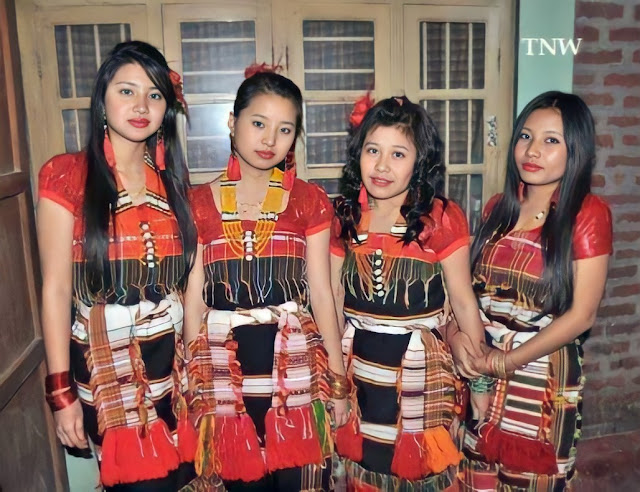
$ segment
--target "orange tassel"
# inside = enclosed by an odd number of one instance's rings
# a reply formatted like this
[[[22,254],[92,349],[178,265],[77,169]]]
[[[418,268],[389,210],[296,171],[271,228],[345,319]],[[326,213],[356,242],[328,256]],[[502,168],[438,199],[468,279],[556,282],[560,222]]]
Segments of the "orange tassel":
[[[103,145],[103,149],[106,161],[110,169],[115,169],[116,165],[114,153],[112,145],[109,138],[108,131],[105,124],[105,131]]]
[[[165,155],[166,149],[165,151],[164,139],[161,130],[158,130],[157,135],[156,154],[156,158],[155,162],[156,168],[160,171],[164,171],[166,168]]]
[[[227,178],[231,181],[240,181],[241,177],[241,171],[239,161],[236,155],[232,153],[228,160],[226,171]]]
[[[346,424],[340,427],[336,431],[335,441],[338,454],[355,462],[361,462],[363,455],[363,437],[359,429],[358,419],[354,416],[355,412],[352,412],[351,416]]]
[[[263,477],[266,472],[265,464],[254,424],[250,416],[245,413],[235,416],[216,417],[216,455],[220,463],[220,477],[229,481],[240,480],[246,482],[256,481]]]

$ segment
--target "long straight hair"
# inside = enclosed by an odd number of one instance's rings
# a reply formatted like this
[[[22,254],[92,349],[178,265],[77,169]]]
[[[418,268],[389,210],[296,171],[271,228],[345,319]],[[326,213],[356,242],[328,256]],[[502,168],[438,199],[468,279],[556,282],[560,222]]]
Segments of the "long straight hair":
[[[566,170],[558,185],[557,200],[550,210],[541,232],[541,240],[544,263],[543,282],[548,293],[544,301],[543,314],[561,315],[571,307],[573,287],[573,268],[572,235],[577,216],[586,195],[590,192],[592,171],[595,165],[595,127],[592,114],[582,99],[578,96],[551,90],[538,96],[528,103],[517,118],[510,144],[507,162],[506,181],[503,194],[488,217],[480,225],[471,249],[472,271],[481,258],[484,246],[494,235],[501,236],[511,231],[517,222],[520,212],[519,189],[521,182],[514,156],[514,149],[527,119],[535,110],[553,108],[559,111],[562,118],[564,138],[567,149]]]
[[[442,196],[444,181],[444,167],[442,161],[443,145],[435,125],[423,107],[410,101],[406,97],[398,98],[392,97],[379,102],[367,112],[362,122],[355,130],[348,143],[347,159],[340,182],[341,196],[334,203],[335,210],[341,224],[340,238],[344,241],[357,240],[357,227],[361,218],[361,206],[358,201],[362,180],[360,162],[363,145],[368,134],[379,127],[396,127],[406,134],[416,147],[416,159],[405,202],[401,208],[401,214],[408,225],[402,240],[406,246],[413,241],[420,243],[419,238],[425,227],[425,218],[431,211],[434,198]]]
[[[166,169],[159,173],[166,190],[169,205],[178,222],[183,249],[183,256],[187,267],[179,282],[179,287],[184,288],[190,270],[193,265],[197,243],[197,235],[188,201],[189,175],[177,134],[177,101],[165,57],[154,47],[142,41],[131,41],[117,44],[98,70],[91,98],[89,139],[86,151],[88,167],[84,199],[84,255],[86,262],[87,280],[90,291],[96,295],[112,284],[108,260],[109,224],[114,223],[117,197],[117,187],[114,175],[108,165],[104,152],[105,96],[108,85],[121,67],[128,64],[137,64],[141,66],[165,99],[167,105],[162,124]],[[147,146],[155,156],[157,144],[157,132],[147,139]]]

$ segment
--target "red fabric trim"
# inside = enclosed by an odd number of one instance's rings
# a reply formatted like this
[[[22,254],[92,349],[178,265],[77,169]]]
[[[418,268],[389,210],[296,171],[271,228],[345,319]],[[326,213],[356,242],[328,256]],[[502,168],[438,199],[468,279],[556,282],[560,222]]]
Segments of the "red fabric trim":
[[[336,256],[343,258],[347,255],[346,254],[343,248],[339,246],[332,243],[330,245],[330,253]]]
[[[219,475],[226,480],[241,480],[245,482],[256,481],[263,477],[266,472],[265,463],[263,459],[254,424],[248,414],[244,413],[237,416],[216,417],[216,457],[220,463],[220,470]]]
[[[470,242],[470,237],[466,236],[468,237],[463,237],[456,240],[448,246],[437,255],[439,262],[445,259],[457,250],[465,246],[468,246]]]
[[[317,225],[310,227],[305,230],[305,234],[306,236],[310,236],[327,229],[331,226],[331,220],[328,220]]]
[[[338,454],[355,462],[361,462],[363,455],[363,437],[359,430],[358,419],[353,416],[354,412],[352,412],[352,416],[346,424],[337,429],[335,441]]]

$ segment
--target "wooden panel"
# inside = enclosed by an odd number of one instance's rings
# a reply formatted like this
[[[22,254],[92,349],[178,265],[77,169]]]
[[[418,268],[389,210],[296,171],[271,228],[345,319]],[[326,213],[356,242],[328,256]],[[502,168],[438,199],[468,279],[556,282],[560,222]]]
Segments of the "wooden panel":
[[[0,461],[2,468],[2,472],[0,476],[0,489],[7,491],[51,491],[56,490],[56,483],[45,414],[44,402],[42,398],[42,384],[40,371],[34,371],[6,407],[0,411],[0,428],[3,429],[0,450]]]
[[[23,241],[19,197],[13,197],[0,201],[0,223],[4,232],[0,236],[0,265],[2,265],[2,281],[0,285],[0,313],[2,313],[2,324],[9,329],[2,329],[0,348],[0,374],[2,374],[27,347],[35,336],[31,312],[31,301],[26,280],[27,272],[23,252],[24,246]]]

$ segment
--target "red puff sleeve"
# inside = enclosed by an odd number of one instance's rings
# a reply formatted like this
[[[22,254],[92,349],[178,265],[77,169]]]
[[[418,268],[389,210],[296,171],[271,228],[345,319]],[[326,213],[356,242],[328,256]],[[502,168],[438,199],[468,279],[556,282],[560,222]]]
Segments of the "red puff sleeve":
[[[75,215],[80,215],[82,209],[87,166],[86,165],[86,156],[83,152],[74,154],[64,154],[56,156],[43,165],[39,173],[38,184],[38,193],[39,199],[46,198],[51,200],[61,205]]]
[[[317,185],[297,180],[298,185],[303,185],[300,190],[303,194],[303,203],[304,215],[306,220],[305,235],[309,236],[329,228],[334,214],[332,206],[324,190]]]
[[[576,222],[573,235],[573,251],[575,260],[584,259],[612,253],[612,219],[610,210],[606,202],[602,198],[589,194],[584,199],[581,209],[576,218]]]
[[[434,203],[430,216],[433,222],[433,231],[431,236],[425,245],[434,251],[440,261],[444,259],[461,247],[469,245],[470,239],[467,220],[464,212],[455,202],[448,200],[446,206],[440,199],[435,199]]]

